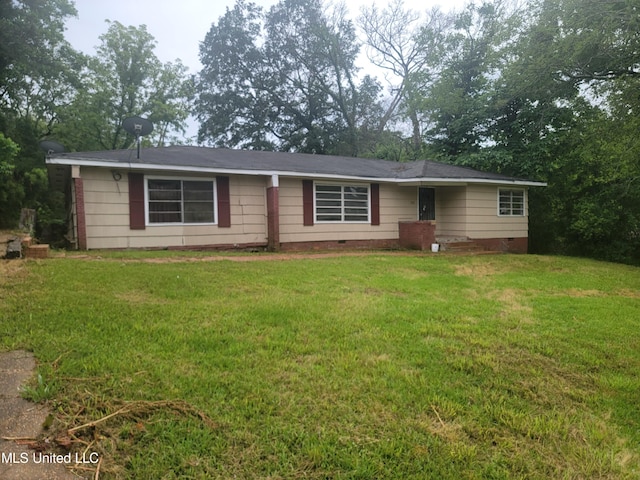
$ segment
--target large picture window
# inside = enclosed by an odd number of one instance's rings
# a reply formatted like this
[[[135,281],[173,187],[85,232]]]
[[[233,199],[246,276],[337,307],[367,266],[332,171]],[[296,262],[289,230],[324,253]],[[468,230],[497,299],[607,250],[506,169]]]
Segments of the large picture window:
[[[326,222],[369,222],[369,187],[361,185],[339,185],[315,184],[315,218],[317,223]]]
[[[148,224],[185,223],[183,224],[215,223],[215,180],[160,179],[148,178],[147,183],[148,215]]]
[[[498,212],[500,216],[524,216],[525,212],[525,194],[524,190],[513,190],[499,189],[499,205]]]

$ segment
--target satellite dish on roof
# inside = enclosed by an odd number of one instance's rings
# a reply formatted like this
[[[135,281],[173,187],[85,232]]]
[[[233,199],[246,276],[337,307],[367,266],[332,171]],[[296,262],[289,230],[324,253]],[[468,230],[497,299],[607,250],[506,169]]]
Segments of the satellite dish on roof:
[[[46,140],[39,143],[40,148],[46,152],[47,156],[49,156],[55,153],[64,153],[65,149],[63,145],[55,141],[50,140]]]
[[[152,123],[147,119],[137,116],[132,116],[134,117],[129,117],[123,120],[122,127],[129,133],[135,136],[137,144],[137,158],[140,159],[140,138],[147,135],[152,132],[154,128]]]
[[[152,123],[147,119],[142,118],[137,116],[127,118],[123,120],[123,128],[128,132],[137,137],[141,136],[145,136],[152,132],[154,127]]]

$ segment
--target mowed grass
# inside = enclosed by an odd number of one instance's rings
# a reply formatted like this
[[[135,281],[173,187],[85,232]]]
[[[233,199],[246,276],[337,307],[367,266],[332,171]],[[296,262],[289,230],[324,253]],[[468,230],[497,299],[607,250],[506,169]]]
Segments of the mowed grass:
[[[58,433],[117,412],[125,404],[141,407],[129,415],[116,415],[77,436],[86,443],[71,446],[101,453],[100,478],[441,479],[631,479],[640,476],[640,269],[572,258],[529,256],[402,256],[376,255],[252,262],[218,261],[151,263],[148,258],[55,259],[3,265],[6,275],[0,282],[0,349],[31,349],[38,358],[42,382],[33,384],[31,395],[49,402],[55,413]]]

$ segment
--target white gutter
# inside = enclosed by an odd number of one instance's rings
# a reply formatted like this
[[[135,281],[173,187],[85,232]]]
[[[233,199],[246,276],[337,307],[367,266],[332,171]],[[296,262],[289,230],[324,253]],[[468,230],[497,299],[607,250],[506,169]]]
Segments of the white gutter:
[[[315,178],[364,181],[369,182],[404,184],[423,184],[458,185],[469,183],[476,184],[505,185],[532,186],[547,186],[547,182],[539,182],[524,180],[465,178],[453,178],[419,177],[402,179],[333,174],[271,170],[257,170],[199,167],[161,165],[103,161],[86,158],[47,158],[46,163],[52,165],[72,165],[103,167],[112,169],[147,170],[154,170],[180,172],[215,173],[229,175],[255,175],[272,177],[277,176],[283,176],[301,178]]]

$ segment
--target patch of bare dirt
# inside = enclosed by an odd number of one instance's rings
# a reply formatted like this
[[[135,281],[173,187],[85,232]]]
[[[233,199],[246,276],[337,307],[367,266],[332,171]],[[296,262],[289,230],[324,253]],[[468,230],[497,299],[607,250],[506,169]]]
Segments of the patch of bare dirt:
[[[24,263],[19,260],[0,260],[0,285],[3,285],[20,276],[24,273]]]
[[[497,273],[496,267],[490,263],[483,263],[477,265],[471,264],[459,265],[455,266],[455,274],[461,276],[468,276],[476,278],[482,278],[494,275]]]
[[[502,303],[501,317],[507,317],[514,314],[518,315],[522,321],[526,321],[530,319],[533,311],[532,307],[524,303],[522,291],[515,289],[510,289],[506,288],[489,292],[487,297]]]
[[[79,254],[67,254],[62,258],[78,259],[100,261],[110,261],[126,263],[155,263],[159,264],[168,263],[190,263],[224,261],[240,262],[267,261],[282,261],[302,259],[317,259],[346,257],[385,256],[410,257],[422,257],[430,255],[422,252],[401,252],[369,251],[349,252],[337,251],[335,252],[316,252],[274,253],[251,255],[216,255],[197,257],[177,256],[173,257],[131,258],[106,258],[98,256]]]
[[[600,297],[607,296],[606,293],[598,290],[590,289],[580,289],[572,288],[563,291],[562,294],[567,296],[579,298],[584,297]]]
[[[616,293],[619,293],[617,294],[624,297],[633,298],[640,298],[640,290],[623,289]]]

